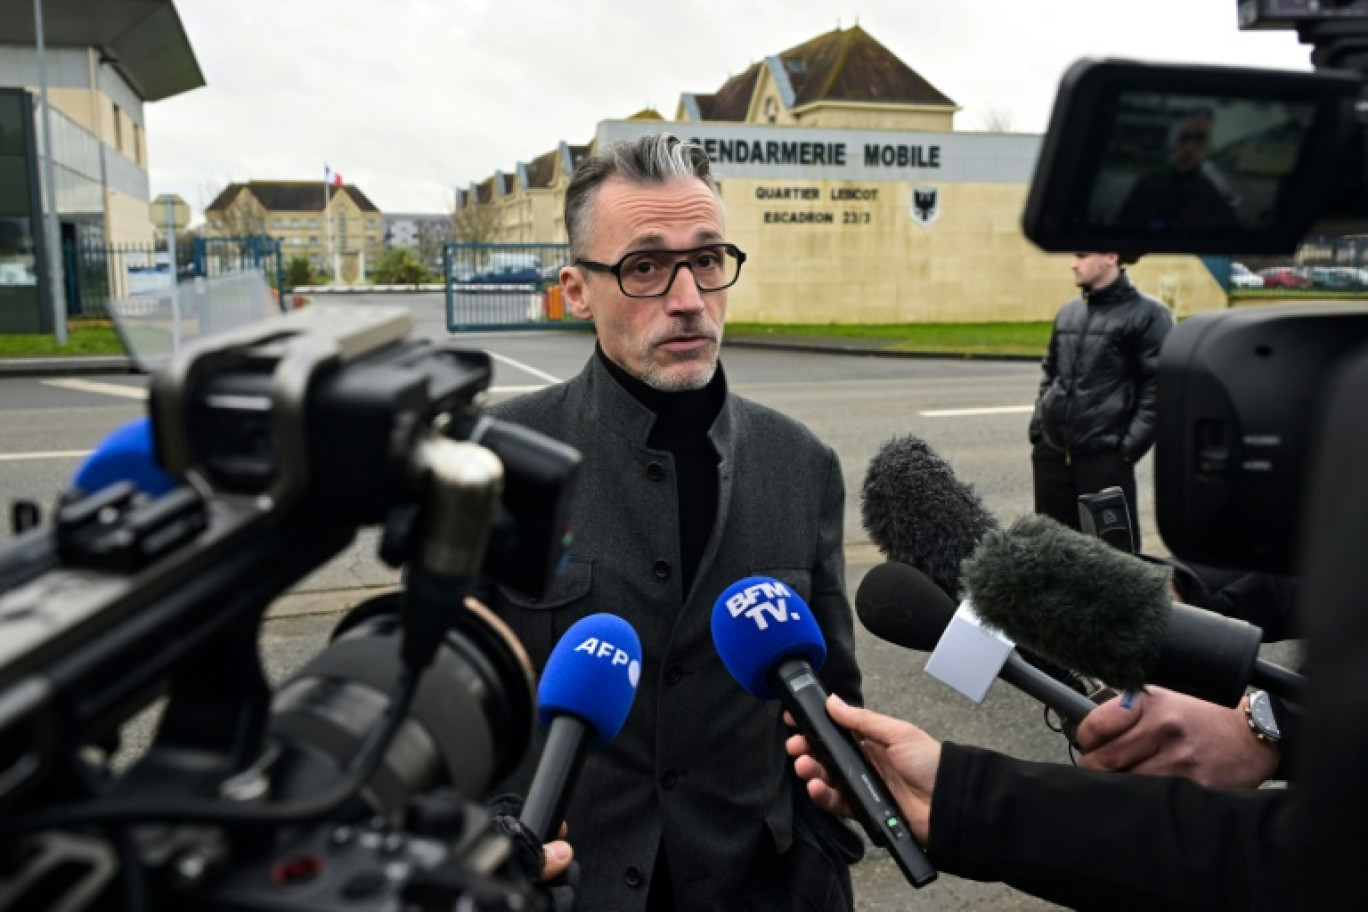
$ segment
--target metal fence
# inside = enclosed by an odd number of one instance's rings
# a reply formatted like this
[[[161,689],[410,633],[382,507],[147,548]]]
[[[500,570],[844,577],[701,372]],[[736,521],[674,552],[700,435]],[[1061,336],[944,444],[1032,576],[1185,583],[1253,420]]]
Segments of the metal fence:
[[[559,271],[568,260],[568,244],[453,243],[445,245],[443,255],[448,329],[453,332],[515,329],[586,328],[591,325],[566,312],[560,296]]]
[[[214,278],[249,271],[261,274],[278,302],[285,291],[280,241],[264,236],[237,238],[194,238],[191,243],[176,245],[174,270],[166,248],[152,245],[109,245],[85,243],[70,239],[63,244],[68,317],[109,318],[110,302],[143,295],[162,293],[171,288],[173,274],[178,286],[196,279]]]

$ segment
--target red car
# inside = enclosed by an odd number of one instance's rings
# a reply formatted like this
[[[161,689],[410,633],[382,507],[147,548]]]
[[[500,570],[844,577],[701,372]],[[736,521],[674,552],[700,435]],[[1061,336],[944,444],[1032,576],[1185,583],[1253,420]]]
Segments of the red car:
[[[1308,289],[1314,286],[1311,278],[1303,273],[1288,267],[1278,267],[1260,271],[1259,275],[1264,279],[1264,288]]]

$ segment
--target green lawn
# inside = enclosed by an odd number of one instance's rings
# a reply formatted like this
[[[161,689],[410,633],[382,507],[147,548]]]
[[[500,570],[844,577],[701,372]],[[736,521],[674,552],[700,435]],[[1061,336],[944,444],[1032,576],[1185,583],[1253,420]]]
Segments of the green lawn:
[[[1052,324],[1048,321],[1014,323],[943,323],[838,325],[834,324],[779,324],[727,323],[726,332],[729,336],[793,336],[884,340],[888,343],[885,347],[892,350],[920,352],[980,353],[1032,355],[1043,355],[1047,345]]]
[[[0,334],[0,358],[114,355],[125,355],[124,348],[115,330],[109,323],[87,323],[70,326],[68,333],[68,345],[58,347],[53,335],[10,335]]]

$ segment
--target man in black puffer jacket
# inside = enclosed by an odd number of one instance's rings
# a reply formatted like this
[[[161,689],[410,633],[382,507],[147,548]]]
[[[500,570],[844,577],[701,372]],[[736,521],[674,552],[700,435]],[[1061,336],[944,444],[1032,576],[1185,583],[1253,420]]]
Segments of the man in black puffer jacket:
[[[1066,304],[1057,315],[1042,368],[1043,375],[1029,433],[1033,451],[1035,510],[1076,529],[1080,527],[1077,497],[1117,485],[1123,489],[1130,514],[1136,550],[1140,544],[1134,465],[1154,443],[1156,416],[1156,362],[1163,342],[1175,321],[1163,303],[1140,292],[1130,281],[1119,253],[1075,253],[1071,267],[1082,296]]]

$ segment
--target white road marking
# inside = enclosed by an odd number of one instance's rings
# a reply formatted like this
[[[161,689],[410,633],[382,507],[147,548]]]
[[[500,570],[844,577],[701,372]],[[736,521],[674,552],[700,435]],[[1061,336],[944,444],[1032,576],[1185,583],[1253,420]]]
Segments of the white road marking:
[[[541,390],[546,388],[546,383],[541,385],[513,386],[503,386],[491,387],[488,392],[492,394],[515,394],[533,392]]]
[[[1030,413],[1034,411],[1034,406],[1006,406],[1002,407],[993,407],[920,411],[919,416],[932,418],[953,417],[964,417],[990,415]]]
[[[77,391],[143,400],[147,399],[148,393],[145,388],[133,387],[117,384],[71,378],[39,381],[45,385]]]
[[[545,380],[549,383],[559,383],[561,378],[556,377],[523,363],[499,354],[489,352],[490,356],[496,360],[523,371],[541,379]]]
[[[29,460],[74,459],[87,457],[91,451],[83,450],[79,451],[41,451],[10,453],[0,453],[0,462],[13,462]]]

